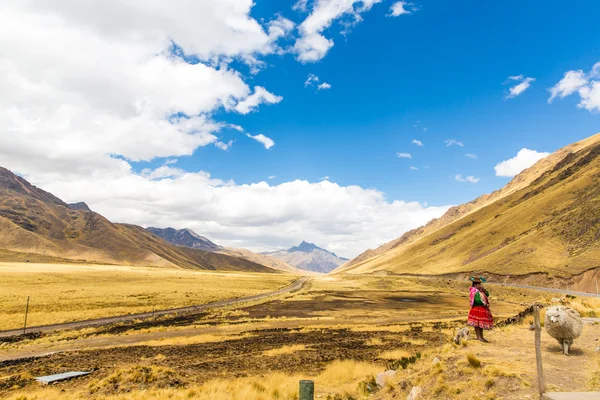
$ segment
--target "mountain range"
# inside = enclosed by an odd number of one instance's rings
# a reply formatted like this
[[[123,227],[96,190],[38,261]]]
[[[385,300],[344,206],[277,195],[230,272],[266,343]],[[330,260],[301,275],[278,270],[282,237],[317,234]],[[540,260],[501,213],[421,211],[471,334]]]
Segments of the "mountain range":
[[[538,162],[518,175],[502,189],[463,205],[451,208],[444,216],[429,223],[375,249],[367,251],[338,268],[333,273],[381,273],[435,275],[465,275],[473,273],[495,275],[500,278],[527,280],[546,285],[555,285],[567,281],[589,290],[599,276],[600,242],[600,134],[591,137],[563,148]]]
[[[244,257],[205,251],[201,249],[176,246],[162,239],[141,227],[129,224],[113,223],[101,215],[90,210],[85,203],[68,204],[51,194],[32,185],[24,179],[4,168],[0,167],[0,260],[12,261],[93,263],[186,268],[195,269],[249,271],[275,273],[277,270]]]
[[[349,260],[339,257],[335,254],[319,247],[314,244],[303,241],[299,246],[295,246],[288,249],[279,251],[262,253],[262,254],[279,259],[299,269],[320,273],[327,273],[332,271]]]
[[[303,274],[303,272],[291,265],[279,259],[262,254],[257,253],[244,249],[223,247],[214,243],[207,238],[198,234],[190,229],[185,229],[177,230],[173,228],[159,228],[149,227],[147,230],[157,236],[175,245],[198,249],[214,253],[226,254],[230,256],[243,258],[277,270],[298,274]]]

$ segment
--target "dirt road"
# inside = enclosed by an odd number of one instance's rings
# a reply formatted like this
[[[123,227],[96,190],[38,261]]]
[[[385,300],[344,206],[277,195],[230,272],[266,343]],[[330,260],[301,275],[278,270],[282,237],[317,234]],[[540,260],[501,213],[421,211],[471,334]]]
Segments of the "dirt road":
[[[288,286],[276,291],[245,297],[219,301],[200,305],[169,309],[143,313],[109,317],[97,319],[78,321],[67,323],[27,327],[26,331],[29,332],[33,331],[44,332],[79,328],[103,325],[140,319],[150,318],[170,314],[197,312],[213,308],[218,308],[246,302],[259,300],[288,293],[292,293],[301,289],[309,279],[308,277],[301,277]],[[18,335],[23,333],[23,329],[15,329],[17,330],[0,331],[0,337]]]

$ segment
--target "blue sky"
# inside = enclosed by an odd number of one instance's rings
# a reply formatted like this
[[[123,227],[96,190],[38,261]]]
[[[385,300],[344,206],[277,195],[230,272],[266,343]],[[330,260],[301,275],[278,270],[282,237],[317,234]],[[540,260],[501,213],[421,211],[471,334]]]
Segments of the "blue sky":
[[[504,186],[511,177],[546,154],[600,131],[600,60],[599,1],[503,1],[294,0],[204,0],[200,2],[151,0],[134,3],[124,0],[97,3],[92,13],[84,2],[34,3],[8,0],[0,4],[0,163],[67,201],[85,201],[108,219],[145,226],[190,228],[220,244],[264,252],[292,246],[306,240],[348,258],[393,239],[445,212],[449,206],[463,203]]]
[[[283,97],[282,103],[262,107],[260,112],[242,116],[222,115],[230,122],[242,125],[249,132],[262,133],[275,140],[276,145],[268,151],[252,151],[257,143],[238,140],[227,154],[210,146],[198,149],[193,157],[180,159],[180,165],[210,170],[214,176],[242,183],[255,182],[276,174],[274,182],[301,179],[317,181],[326,175],[340,184],[379,188],[393,199],[415,200],[437,205],[462,203],[503,186],[509,178],[496,177],[493,167],[500,161],[514,157],[521,148],[551,151],[600,131],[599,115],[576,107],[577,98],[567,98],[548,104],[549,88],[555,85],[567,70],[592,67],[600,58],[600,34],[596,26],[600,8],[599,2],[541,2],[421,1],[417,12],[395,18],[387,17],[389,3],[376,4],[344,38],[337,23],[327,31],[336,43],[325,58],[318,63],[302,64],[289,55],[267,57],[270,65],[249,80]],[[302,19],[291,10],[293,2],[259,0],[251,13],[257,20],[278,13],[298,22]],[[536,79],[528,90],[516,98],[504,99],[509,85],[504,83],[508,77],[520,74]],[[304,81],[311,72],[332,85],[330,90],[316,92],[315,87],[305,88]],[[456,174],[477,176],[481,179],[477,184],[460,183],[454,179]],[[445,139],[459,139],[466,147],[445,147]],[[411,160],[396,158],[396,152],[410,152]],[[223,132],[224,139],[236,139],[236,132]],[[411,145],[413,138],[423,141],[424,147]],[[477,161],[464,157],[468,153],[477,154]]]

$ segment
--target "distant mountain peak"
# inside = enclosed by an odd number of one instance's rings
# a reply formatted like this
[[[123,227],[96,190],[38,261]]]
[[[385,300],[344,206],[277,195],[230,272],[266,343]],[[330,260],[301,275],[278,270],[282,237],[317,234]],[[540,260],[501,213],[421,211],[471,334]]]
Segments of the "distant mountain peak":
[[[307,241],[302,241],[300,245],[292,247],[287,250],[289,252],[311,252],[318,249],[323,250],[324,250],[312,243],[306,242]]]

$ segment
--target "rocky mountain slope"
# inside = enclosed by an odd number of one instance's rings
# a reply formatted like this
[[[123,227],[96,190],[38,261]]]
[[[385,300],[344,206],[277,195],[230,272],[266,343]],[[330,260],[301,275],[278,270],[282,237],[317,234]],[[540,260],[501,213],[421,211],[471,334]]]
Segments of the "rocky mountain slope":
[[[336,255],[313,244],[303,241],[300,245],[284,250],[274,252],[262,253],[281,260],[299,269],[320,273],[326,273],[330,272],[346,262],[347,260]]]
[[[173,228],[167,228],[163,229],[150,227],[148,231],[175,245],[199,249],[210,252],[224,254],[245,259],[277,270],[298,274],[302,274],[302,271],[276,258],[261,254],[258,254],[246,249],[230,248],[225,247],[215,244],[207,238],[198,234],[190,229],[185,229],[177,230]]]
[[[172,245],[138,226],[133,225],[112,223],[101,215],[88,210],[80,204],[72,207],[53,195],[34,186],[6,169],[0,167],[0,259],[6,261],[26,260],[30,259],[42,262],[83,262],[149,266],[190,268],[212,270],[231,270],[265,272],[277,272],[271,268],[242,258]]]
[[[159,237],[173,244],[202,250],[212,252],[217,252],[220,250],[225,249],[221,246],[217,245],[205,237],[200,235],[189,229],[185,229],[177,230],[171,227],[163,229],[159,228],[149,227],[147,230]]]
[[[369,273],[380,271],[400,273],[436,275],[458,273],[483,272],[505,276],[510,275],[524,276],[542,274],[549,280],[556,278],[569,278],[599,266],[600,248],[600,133],[559,150],[518,175],[503,189],[448,211],[443,217],[404,235],[398,239],[360,256],[334,272]]]

